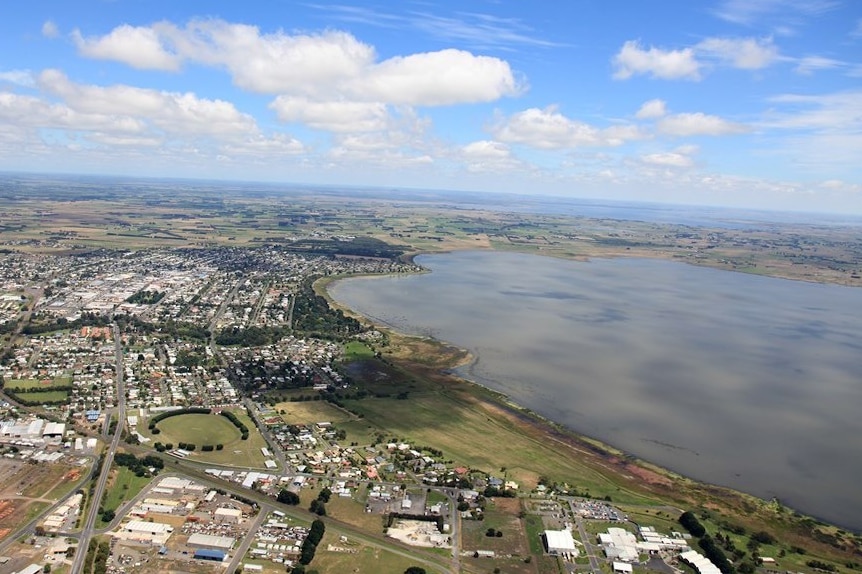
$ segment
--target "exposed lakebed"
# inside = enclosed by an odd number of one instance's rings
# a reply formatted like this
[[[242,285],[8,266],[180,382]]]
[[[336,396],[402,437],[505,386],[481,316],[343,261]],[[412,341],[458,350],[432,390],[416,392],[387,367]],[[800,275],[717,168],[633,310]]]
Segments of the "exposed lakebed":
[[[470,350],[477,359],[459,371],[464,377],[506,394],[516,402],[572,429],[698,480],[729,486],[765,498],[776,497],[799,510],[853,529],[862,529],[862,499],[857,492],[862,472],[862,289],[784,280],[709,269],[663,260],[621,259],[575,262],[530,255],[484,251],[420,256],[416,261],[432,270],[432,274],[348,279],[330,286],[330,294],[340,303],[403,332],[430,336]]]

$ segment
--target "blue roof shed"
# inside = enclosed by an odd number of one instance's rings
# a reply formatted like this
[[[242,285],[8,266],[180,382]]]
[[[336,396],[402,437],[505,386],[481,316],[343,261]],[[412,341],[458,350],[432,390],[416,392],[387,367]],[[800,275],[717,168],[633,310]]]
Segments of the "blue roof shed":
[[[215,561],[223,561],[226,555],[224,551],[212,549],[197,549],[194,554],[194,559],[206,560]]]

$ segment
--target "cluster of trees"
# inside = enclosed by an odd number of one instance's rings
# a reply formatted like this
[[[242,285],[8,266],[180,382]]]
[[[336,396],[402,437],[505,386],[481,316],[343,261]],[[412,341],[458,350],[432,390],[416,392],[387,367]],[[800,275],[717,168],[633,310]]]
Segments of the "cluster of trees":
[[[403,254],[404,249],[395,245],[391,245],[379,239],[371,237],[359,236],[348,241],[339,239],[324,239],[306,238],[297,240],[289,239],[267,238],[268,241],[283,241],[283,250],[291,252],[308,253],[314,255],[350,255],[360,257],[394,259]],[[280,221],[278,226],[283,227],[291,224],[286,221]]]
[[[502,531],[494,529],[495,528],[488,528],[485,534],[486,537],[496,537],[498,538],[503,536],[503,535]]]
[[[114,462],[119,466],[128,468],[139,477],[145,476],[150,472],[150,468],[156,469],[156,472],[164,468],[164,463],[160,457],[149,455],[139,458],[132,454],[126,453],[117,453],[114,458]]]
[[[727,558],[722,550],[709,535],[704,535],[697,543],[703,551],[705,556],[724,574],[734,574],[735,570],[733,566]]]
[[[496,497],[507,498],[515,498],[517,495],[516,491],[491,486],[487,486],[483,491],[482,495],[486,498]]]
[[[678,521],[691,535],[698,538],[703,537],[706,533],[705,529],[692,512],[686,511],[679,517]]]
[[[151,305],[157,303],[163,299],[167,292],[160,292],[156,290],[141,290],[126,299],[127,303]]]
[[[93,326],[102,327],[110,325],[110,319],[102,315],[89,312],[83,312],[80,317],[72,321],[62,318],[55,318],[51,316],[33,315],[30,321],[21,331],[27,335],[36,335],[60,330],[75,329],[85,326]]]
[[[151,418],[148,424],[149,430],[154,434],[159,434],[159,430],[156,425],[161,421],[168,418],[185,414],[211,414],[211,408],[199,407],[190,407],[188,408],[178,409],[161,413]]]
[[[277,501],[281,503],[290,505],[294,506],[300,504],[300,499],[299,495],[293,492],[286,489],[282,488],[277,496]]]
[[[304,574],[305,570],[305,566],[309,564],[313,559],[316,553],[316,549],[322,538],[325,532],[325,524],[319,519],[313,521],[308,534],[301,547],[300,553],[299,566],[303,567],[298,571],[296,567],[292,570],[292,574]]]
[[[309,509],[312,512],[320,516],[326,516],[326,511],[325,504],[328,503],[331,497],[331,490],[326,486],[311,503]]]
[[[699,538],[698,544],[703,551],[705,556],[724,574],[734,574],[735,570],[723,551],[706,532],[706,530],[693,513],[686,511],[678,519],[681,525],[695,537]]]
[[[86,553],[84,571],[96,574],[106,574],[107,570],[107,562],[110,555],[110,545],[108,541],[97,542],[97,539],[91,539]]]
[[[325,298],[315,293],[312,284],[317,277],[311,277],[303,283],[297,293],[293,312],[294,330],[316,338],[342,340],[363,331],[363,326],[355,319],[346,315],[340,310],[331,308]]]
[[[177,353],[174,366],[177,367],[193,368],[205,364],[206,358],[201,350],[194,351],[186,349],[180,349]]]
[[[249,430],[247,426],[241,421],[238,418],[234,413],[230,411],[223,410],[219,413],[229,420],[241,433],[241,440],[247,440],[249,436]]]
[[[29,387],[22,387],[12,386],[6,387],[4,380],[0,376],[0,387],[6,392],[10,394],[21,393],[39,393],[59,391],[71,392],[74,388],[71,384],[65,385],[53,385]]]
[[[834,565],[817,560],[810,560],[806,562],[806,565],[812,568],[828,572],[835,572],[836,568]]]
[[[242,328],[234,326],[229,328],[224,329],[217,333],[215,340],[217,344],[225,346],[239,346],[248,347],[261,346],[274,343],[280,340],[287,335],[289,331],[286,327],[278,326],[251,326],[247,328]]]

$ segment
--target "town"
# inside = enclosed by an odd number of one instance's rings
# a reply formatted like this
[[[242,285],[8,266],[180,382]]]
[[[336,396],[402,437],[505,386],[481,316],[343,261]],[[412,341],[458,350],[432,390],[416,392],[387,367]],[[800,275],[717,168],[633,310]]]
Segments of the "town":
[[[356,392],[341,365],[346,344],[363,346],[384,340],[383,334],[335,316],[333,337],[300,336],[306,299],[317,297],[305,287],[310,278],[329,275],[415,272],[416,266],[387,260],[308,257],[270,247],[258,250],[148,251],[71,258],[11,256],[2,260],[3,325],[20,330],[20,336],[9,339],[0,373],[6,395],[0,437],[5,454],[3,467],[14,480],[30,465],[49,465],[65,471],[60,482],[72,483],[105,462],[103,448],[122,420],[123,450],[149,448],[195,466],[239,493],[249,491],[295,505],[314,492],[311,511],[324,516],[333,499],[388,520],[387,535],[408,545],[451,549],[466,557],[513,557],[496,545],[462,549],[454,539],[461,521],[483,521],[487,495],[515,496],[519,483],[445,460],[436,449],[379,436],[360,442],[325,415],[347,422],[359,418],[338,406],[337,392]],[[134,467],[137,486],[94,502],[83,488],[75,489],[32,522],[30,552],[7,552],[21,557],[3,565],[20,572],[71,567],[88,507],[99,506],[97,524],[110,535],[109,552],[100,554],[107,572],[158,571],[173,563],[226,563],[250,571],[282,571],[300,564],[310,525],[268,505],[175,475],[155,478],[159,471],[117,451],[115,481]],[[544,528],[545,549],[576,570],[579,551],[572,536],[573,521],[589,515],[575,506],[541,515],[557,529]],[[349,536],[341,536],[329,551],[348,555],[358,550]],[[3,502],[10,509],[5,518],[27,514],[26,497]],[[632,549],[613,564],[624,572],[642,553]],[[547,508],[544,485],[530,497],[530,508]],[[232,338],[254,338],[252,345],[217,343]],[[654,550],[689,548],[676,539]],[[171,421],[202,427],[188,434]],[[20,492],[36,478],[23,472]],[[239,441],[231,434],[233,421],[243,431]],[[206,418],[227,423],[224,434]],[[492,542],[504,531],[493,529]],[[216,414],[233,413],[229,420]]]
[[[602,574],[652,571],[685,573],[809,571],[829,564],[764,531],[751,531],[703,508],[699,514],[713,534],[678,519],[692,514],[667,502],[669,479],[585,445],[560,454],[547,439],[539,446],[520,430],[503,431],[521,412],[502,413],[438,380],[430,353],[441,354],[440,368],[463,359],[463,352],[383,330],[333,305],[319,285],[341,276],[422,273],[410,259],[353,235],[311,234],[314,250],[283,242],[233,247],[114,249],[102,247],[59,253],[54,245],[8,250],[0,261],[0,372],[3,400],[0,410],[0,572],[287,572],[556,572]],[[613,480],[602,473],[617,464]]]

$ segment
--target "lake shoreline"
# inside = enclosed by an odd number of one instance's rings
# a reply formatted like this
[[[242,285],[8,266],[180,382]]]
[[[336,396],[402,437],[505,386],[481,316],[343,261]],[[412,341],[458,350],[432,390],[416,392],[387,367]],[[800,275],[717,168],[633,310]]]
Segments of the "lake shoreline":
[[[589,444],[599,444],[605,452],[611,452],[630,459],[634,457],[648,465],[663,469],[669,476],[690,476],[685,470],[677,470],[663,463],[654,463],[650,457],[632,453],[625,446],[621,448],[605,438],[590,438],[595,435],[577,429],[567,422],[563,422],[551,415],[537,411],[533,406],[526,406],[516,397],[511,397],[505,390],[485,383],[475,373],[471,376],[471,367],[480,357],[464,355],[458,365],[451,365],[443,371],[443,374],[458,380],[465,384],[478,386],[497,396],[499,403],[515,412],[528,412],[542,424],[561,428],[574,435],[580,440]],[[725,483],[722,487],[722,481],[705,478],[702,473],[700,477],[691,477],[690,480],[701,482],[706,485],[719,485],[718,488],[725,488],[741,494],[748,491]],[[399,326],[379,317],[369,316],[367,320],[389,331],[403,332]],[[430,333],[418,333],[419,330],[408,331],[409,336],[423,336],[428,339],[437,341],[443,346],[457,347],[457,345],[449,345],[445,337],[437,337],[432,328]],[[669,444],[660,437],[650,441],[648,437],[641,440],[659,445]],[[361,315],[360,313],[334,301],[327,291],[327,297],[332,303]],[[769,497],[751,495],[763,501],[769,500]],[[793,506],[793,500],[788,501]]]

